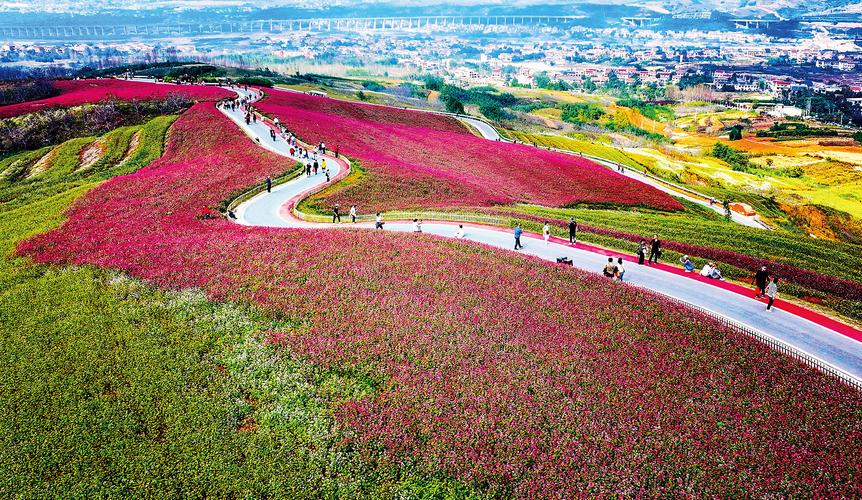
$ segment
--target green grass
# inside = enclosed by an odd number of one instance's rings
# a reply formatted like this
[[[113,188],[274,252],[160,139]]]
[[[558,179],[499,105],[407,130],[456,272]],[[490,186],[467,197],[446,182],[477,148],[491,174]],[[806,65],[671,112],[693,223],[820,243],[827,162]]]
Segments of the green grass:
[[[641,171],[645,170],[646,166],[627,155],[622,151],[618,149],[598,143],[558,136],[539,134],[534,134],[508,130],[504,133],[509,137],[519,141],[544,147],[550,147],[594,156],[613,161],[634,169]]]
[[[28,176],[28,171],[14,175],[0,176],[0,214],[23,206],[31,202],[71,190],[76,187],[135,171],[161,156],[168,129],[176,117],[163,115],[139,126],[125,127],[110,132],[103,137],[105,150],[102,158],[90,168],[84,169],[79,168],[79,155],[82,149],[93,142],[94,138],[73,139],[55,147],[44,171]],[[4,160],[4,164],[14,165],[16,169],[20,169],[19,165],[32,165],[52,149],[43,148],[37,151],[20,153]],[[136,133],[140,134],[139,144],[124,161],[131,138]]]

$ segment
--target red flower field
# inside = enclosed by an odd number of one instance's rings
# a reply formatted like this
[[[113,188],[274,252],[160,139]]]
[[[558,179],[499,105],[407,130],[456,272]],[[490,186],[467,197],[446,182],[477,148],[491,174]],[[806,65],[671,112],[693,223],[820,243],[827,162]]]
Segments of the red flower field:
[[[683,207],[669,195],[604,168],[588,160],[514,144],[492,143],[468,133],[464,126],[452,118],[426,113],[352,103],[280,91],[271,91],[257,106],[261,111],[278,117],[289,129],[307,142],[325,142],[331,149],[339,146],[340,152],[360,160],[368,176],[325,199],[328,204],[359,205],[367,212],[407,208],[487,206],[524,202],[556,207],[577,204],[607,204],[679,210]]]
[[[168,288],[200,287],[213,299],[253,302],[302,326],[272,333],[272,339],[315,363],[368,373],[377,382],[371,394],[334,408],[345,444],[379,467],[398,469],[409,464],[435,476],[454,477],[481,491],[502,496],[555,497],[623,495],[740,497],[859,496],[862,473],[862,396],[824,375],[701,316],[637,288],[612,283],[591,274],[489,248],[431,237],[357,230],[285,230],[243,227],[222,219],[198,220],[201,207],[213,206],[237,190],[291,168],[291,162],[257,147],[209,102],[195,105],[176,121],[164,158],[138,172],[108,181],[74,204],[63,226],[23,243],[18,251],[41,263],[105,265]]]
[[[232,92],[214,86],[160,84],[112,79],[87,79],[83,80],[59,80],[52,83],[61,91],[60,95],[45,99],[4,106],[0,106],[0,118],[6,118],[36,111],[54,106],[67,107],[98,102],[111,97],[123,100],[142,100],[164,98],[171,94],[180,94],[196,100],[217,100],[233,96]]]

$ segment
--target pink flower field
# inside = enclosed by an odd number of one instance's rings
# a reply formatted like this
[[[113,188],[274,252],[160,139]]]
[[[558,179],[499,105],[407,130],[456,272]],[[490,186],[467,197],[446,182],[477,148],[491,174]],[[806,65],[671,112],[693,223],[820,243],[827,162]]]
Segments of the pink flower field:
[[[325,198],[326,204],[359,205],[367,212],[407,208],[487,206],[524,202],[556,207],[577,204],[607,204],[679,210],[683,207],[670,196],[658,190],[620,175],[588,160],[536,149],[529,146],[492,142],[474,136],[453,118],[426,113],[352,103],[288,92],[272,91],[257,107],[262,111],[278,118],[303,140],[313,143],[325,142],[329,148],[339,147],[341,153],[360,160],[367,173],[365,178]]]
[[[242,188],[289,169],[293,163],[257,147],[210,103],[199,103],[176,120],[164,158],[136,173],[107,181],[74,204],[63,226],[22,243],[17,252],[42,263],[106,266],[170,289],[200,287],[213,299],[253,303],[303,326],[270,334],[276,349],[289,349],[318,365],[359,371],[378,381],[372,394],[333,407],[345,449],[356,450],[371,466],[390,471],[418,470],[433,477],[455,478],[483,493],[524,498],[621,495],[746,497],[859,496],[862,492],[862,396],[839,383],[718,324],[642,290],[612,283],[591,274],[490,248],[431,237],[357,230],[285,230],[243,227],[222,219],[199,220],[195,215]],[[476,201],[472,196],[509,196],[516,183],[483,193],[477,185],[447,200]],[[441,130],[425,126],[406,135],[416,145],[432,130],[452,142],[463,134]],[[323,114],[288,117],[309,127]],[[464,176],[488,177],[504,161]],[[577,165],[561,166],[574,180]],[[426,153],[417,149],[410,156],[414,161]],[[359,136],[384,125],[368,125]],[[519,148],[505,149],[518,158]]]
[[[4,106],[0,106],[0,118],[7,118],[37,111],[54,106],[67,107],[98,102],[112,97],[122,100],[143,100],[163,98],[171,94],[181,94],[193,99],[209,101],[232,97],[233,93],[214,86],[160,84],[112,79],[87,79],[83,80],[56,80],[52,84],[60,90],[60,95],[45,99]]]

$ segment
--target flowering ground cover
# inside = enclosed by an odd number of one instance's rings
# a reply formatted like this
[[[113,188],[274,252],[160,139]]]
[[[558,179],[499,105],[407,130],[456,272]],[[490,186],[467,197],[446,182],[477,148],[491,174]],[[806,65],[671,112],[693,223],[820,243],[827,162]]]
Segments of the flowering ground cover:
[[[355,204],[367,211],[409,208],[487,206],[527,202],[548,206],[566,206],[578,204],[641,206],[678,211],[683,207],[667,194],[604,168],[588,160],[514,144],[492,143],[468,133],[460,123],[449,117],[398,109],[352,103],[288,92],[273,91],[256,106],[263,112],[276,116],[301,138],[310,143],[325,142],[331,149],[338,147],[341,153],[359,159],[366,170],[365,178],[342,189],[336,189],[316,201],[322,208],[337,203],[348,206]]]
[[[113,97],[120,100],[144,100],[164,98],[172,94],[182,95],[195,100],[217,100],[233,96],[233,93],[215,86],[159,84],[111,79],[87,79],[83,80],[59,80],[52,83],[60,91],[59,95],[50,98],[4,106],[0,106],[0,118],[6,118],[20,115],[56,106],[65,107],[94,103]]]
[[[619,494],[738,496],[857,495],[862,465],[856,458],[862,449],[862,397],[832,379],[646,291],[612,284],[598,276],[489,248],[430,237],[369,231],[287,230],[241,227],[222,219],[196,219],[201,206],[214,206],[231,193],[291,167],[290,161],[257,148],[209,104],[197,104],[175,122],[165,156],[141,171],[103,183],[73,205],[63,226],[23,242],[17,252],[42,263],[88,264],[116,269],[170,289],[200,288],[212,299],[254,303],[278,318],[268,329],[269,342],[315,366],[363,383],[349,397],[331,402],[335,428],[340,450],[350,449],[381,478],[403,476],[460,482],[483,494],[520,497]],[[262,425],[291,416],[290,406],[259,416]],[[174,436],[172,427],[152,429],[157,439],[195,440],[194,435]],[[309,474],[305,486],[312,491],[325,478]]]

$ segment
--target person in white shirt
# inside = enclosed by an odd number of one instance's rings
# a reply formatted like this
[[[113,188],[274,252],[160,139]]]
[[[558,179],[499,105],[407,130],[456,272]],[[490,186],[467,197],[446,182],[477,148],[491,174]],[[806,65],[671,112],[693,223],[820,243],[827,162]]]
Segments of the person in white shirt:
[[[422,232],[421,227],[421,222],[417,219],[413,219],[413,232],[416,233],[420,233]]]
[[[545,222],[543,229],[543,235],[546,245],[550,244],[549,243],[550,233],[550,227],[549,223]]]
[[[380,212],[376,212],[375,223],[375,229],[383,229],[383,220]]]
[[[352,224],[356,222],[357,210],[355,205],[352,205],[350,209],[349,214],[352,220]]]
[[[460,239],[464,239],[465,235],[464,229],[462,224],[459,224],[458,230],[456,231],[455,238]]]

